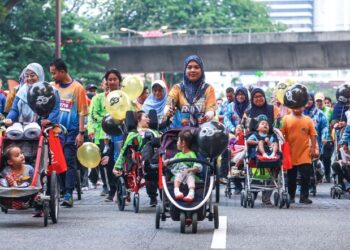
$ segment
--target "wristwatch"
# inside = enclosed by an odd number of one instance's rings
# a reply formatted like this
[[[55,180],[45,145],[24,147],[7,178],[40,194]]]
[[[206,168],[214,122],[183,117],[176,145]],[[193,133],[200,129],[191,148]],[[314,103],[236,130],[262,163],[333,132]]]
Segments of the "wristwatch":
[[[80,136],[81,135],[84,135],[85,133],[85,131],[79,131]]]

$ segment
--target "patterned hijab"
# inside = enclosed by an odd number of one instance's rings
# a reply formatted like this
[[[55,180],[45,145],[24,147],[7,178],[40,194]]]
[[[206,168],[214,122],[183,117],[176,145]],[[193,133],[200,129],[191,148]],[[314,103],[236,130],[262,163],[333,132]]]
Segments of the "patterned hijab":
[[[195,55],[190,55],[185,59],[184,63],[183,76],[183,80],[182,84],[184,87],[185,92],[184,94],[188,102],[191,104],[194,102],[197,93],[203,83],[204,83],[205,79],[204,68],[202,59],[199,56]],[[200,66],[202,74],[198,80],[194,82],[191,82],[186,75],[186,69],[188,65],[191,61],[194,61]]]

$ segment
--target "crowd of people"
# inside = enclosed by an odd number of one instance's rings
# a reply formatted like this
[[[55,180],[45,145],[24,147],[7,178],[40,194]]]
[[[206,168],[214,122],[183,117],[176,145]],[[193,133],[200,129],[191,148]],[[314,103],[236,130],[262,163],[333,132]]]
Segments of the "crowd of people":
[[[47,117],[40,117],[29,107],[27,97],[28,89],[35,83],[45,81],[44,67],[37,63],[31,63],[21,73],[19,79],[20,85],[5,95],[0,93],[1,113],[6,117],[4,122],[7,127],[17,122],[28,123],[36,122],[45,127],[51,124],[59,123],[67,129],[67,134],[60,138],[68,168],[61,176],[63,200],[62,206],[73,207],[73,194],[79,166],[77,159],[77,149],[86,141],[90,141],[99,146],[102,156],[100,166],[89,171],[81,167],[84,190],[88,189],[88,180],[95,188],[101,179],[103,188],[101,194],[107,201],[113,201],[116,191],[116,178],[122,175],[127,146],[138,141],[138,150],[142,151],[146,144],[144,139],[150,134],[158,139],[163,132],[170,128],[197,127],[208,121],[215,120],[224,124],[234,144],[244,146],[241,139],[242,126],[250,128],[246,123],[255,119],[257,123],[254,129],[257,132],[248,138],[247,143],[256,152],[260,152],[266,157],[275,157],[277,150],[276,142],[270,135],[273,128],[279,128],[290,146],[292,168],[288,170],[288,189],[292,203],[295,202],[297,177],[299,173],[301,189],[300,203],[309,204],[313,202],[309,199],[309,185],[312,172],[312,161],[319,157],[325,168],[325,182],[331,182],[331,157],[334,150],[334,139],[331,132],[333,128],[339,129],[348,126],[340,142],[343,147],[344,153],[350,155],[347,147],[350,136],[350,120],[348,108],[348,99],[337,96],[337,101],[334,107],[330,98],[319,92],[315,94],[309,92],[309,99],[305,107],[294,109],[288,109],[275,97],[270,104],[263,90],[259,88],[248,89],[243,86],[226,89],[226,100],[216,99],[214,87],[205,81],[204,65],[200,56],[192,55],[184,60],[183,82],[174,85],[168,92],[167,85],[161,80],[157,80],[152,83],[150,93],[146,87],[138,98],[130,104],[136,123],[135,130],[127,134],[111,135],[102,129],[102,122],[106,115],[105,101],[108,94],[112,91],[121,89],[122,75],[117,69],[110,69],[105,73],[100,86],[88,85],[85,90],[82,84],[71,76],[63,59],[57,59],[51,63],[48,69],[52,75],[56,101],[53,109]],[[231,174],[232,160],[235,164],[235,171],[242,162],[242,154],[231,158],[229,146],[221,155],[220,168],[220,181],[225,184],[227,176]],[[145,167],[147,184],[146,188],[151,207],[157,205],[157,175],[151,167]],[[175,194],[178,198],[184,196],[178,189],[179,183],[185,178],[191,187],[192,192],[185,197],[190,202],[194,197],[194,179],[177,172]],[[156,110],[159,131],[151,129],[148,114],[150,110]],[[181,154],[193,153],[188,147],[185,134],[181,134],[180,143]],[[347,176],[344,177],[342,166],[333,169],[344,178],[340,181],[348,187]],[[270,204],[271,192],[263,192],[262,203]],[[238,179],[235,183],[235,193],[240,194],[243,185]],[[151,159],[143,158],[145,166],[150,164]],[[241,149],[235,153],[242,153]],[[193,166],[194,171],[199,170]],[[248,156],[254,158],[254,154]],[[98,93],[99,88],[102,92]]]

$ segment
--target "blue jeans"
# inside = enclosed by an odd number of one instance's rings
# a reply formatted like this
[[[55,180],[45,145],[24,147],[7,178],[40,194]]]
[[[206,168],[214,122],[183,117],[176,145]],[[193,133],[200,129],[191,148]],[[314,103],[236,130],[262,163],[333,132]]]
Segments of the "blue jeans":
[[[65,193],[69,193],[72,194],[75,187],[75,185],[77,174],[77,161],[76,156],[77,152],[77,148],[74,142],[77,135],[77,134],[69,133],[65,138],[61,137],[60,138],[64,153],[67,166],[67,171],[61,175],[61,182],[63,189],[61,190]]]

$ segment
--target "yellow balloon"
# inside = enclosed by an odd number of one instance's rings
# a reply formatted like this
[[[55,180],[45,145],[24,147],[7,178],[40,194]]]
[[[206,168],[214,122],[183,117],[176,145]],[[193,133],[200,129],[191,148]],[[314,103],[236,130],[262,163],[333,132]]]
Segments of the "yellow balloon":
[[[131,108],[130,100],[127,94],[120,90],[116,90],[109,93],[105,100],[105,106],[107,111],[114,120],[121,120],[125,119],[126,115],[126,112],[130,110]]]
[[[100,150],[98,146],[91,142],[86,142],[78,148],[77,153],[77,157],[79,161],[84,167],[89,168],[93,168],[97,167],[100,163],[101,159],[101,155]]]
[[[283,82],[279,82],[276,87],[275,94],[276,92],[276,96],[279,102],[283,104],[284,95],[287,88],[295,83],[294,82],[293,80],[287,80]]]
[[[142,93],[144,88],[144,85],[140,77],[136,76],[128,76],[122,81],[121,86],[122,84],[121,90],[125,92],[129,97],[131,101],[135,101]]]

